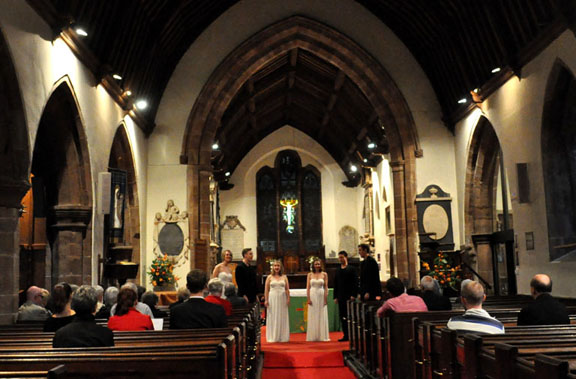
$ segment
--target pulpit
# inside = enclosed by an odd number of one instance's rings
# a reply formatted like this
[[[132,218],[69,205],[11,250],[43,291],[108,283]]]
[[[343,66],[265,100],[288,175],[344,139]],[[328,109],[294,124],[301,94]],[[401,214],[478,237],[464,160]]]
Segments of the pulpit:
[[[128,279],[135,279],[138,273],[139,264],[130,261],[132,256],[132,246],[111,246],[108,250],[108,255],[107,260],[104,264],[104,268],[103,277],[107,279],[108,281],[114,283],[116,280],[120,286],[124,284]]]

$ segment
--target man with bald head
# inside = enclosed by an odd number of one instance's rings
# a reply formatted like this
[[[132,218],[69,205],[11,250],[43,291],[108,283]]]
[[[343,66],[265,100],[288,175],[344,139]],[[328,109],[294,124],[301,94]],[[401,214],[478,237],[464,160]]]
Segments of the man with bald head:
[[[565,306],[551,296],[552,286],[552,281],[548,275],[544,274],[537,274],[532,279],[530,283],[531,291],[531,295],[535,300],[522,309],[518,317],[517,325],[545,325],[570,324],[569,316]]]
[[[47,295],[47,291],[43,289],[36,286],[31,286],[27,291],[27,300],[18,310],[17,321],[43,321],[50,316],[50,312],[45,308],[45,299]]]
[[[448,329],[481,334],[497,334],[504,333],[504,327],[502,323],[488,314],[482,307],[483,302],[486,297],[482,284],[475,281],[470,281],[461,289],[461,301],[466,311],[462,316],[456,316],[451,318],[447,325]]]

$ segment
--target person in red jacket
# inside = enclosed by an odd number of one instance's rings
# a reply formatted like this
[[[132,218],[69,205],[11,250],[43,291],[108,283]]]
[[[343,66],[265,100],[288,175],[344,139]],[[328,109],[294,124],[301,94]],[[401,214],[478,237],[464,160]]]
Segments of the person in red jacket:
[[[227,300],[221,298],[223,291],[223,284],[221,280],[217,278],[213,278],[208,283],[208,287],[209,295],[205,297],[205,301],[222,306],[224,309],[227,316],[232,316],[232,307],[231,303]]]
[[[143,330],[154,330],[150,316],[141,313],[135,309],[135,305],[137,304],[138,300],[136,292],[129,288],[122,288],[118,294],[117,306],[115,315],[110,318],[108,324],[108,328],[112,330],[132,331]]]

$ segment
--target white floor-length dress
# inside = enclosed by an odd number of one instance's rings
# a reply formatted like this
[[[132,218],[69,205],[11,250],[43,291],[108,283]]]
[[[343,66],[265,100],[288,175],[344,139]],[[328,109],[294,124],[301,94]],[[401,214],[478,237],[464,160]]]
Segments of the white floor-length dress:
[[[310,281],[310,299],[312,304],[308,306],[307,331],[306,341],[330,341],[329,333],[328,314],[327,305],[325,305],[325,297],[324,279],[312,279]]]
[[[266,318],[266,338],[267,342],[288,342],[290,337],[289,313],[285,289],[285,284],[284,280],[276,280],[272,277],[270,284],[270,289],[268,297],[268,306]]]

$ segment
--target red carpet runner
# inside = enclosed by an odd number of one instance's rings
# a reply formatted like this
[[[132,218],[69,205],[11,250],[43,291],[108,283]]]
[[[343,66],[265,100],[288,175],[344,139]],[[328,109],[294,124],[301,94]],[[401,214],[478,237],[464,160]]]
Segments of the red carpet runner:
[[[342,350],[348,350],[348,342],[336,342],[342,337],[342,333],[338,332],[330,333],[331,342],[305,342],[306,333],[297,333],[291,334],[289,343],[267,343],[265,339],[265,327],[262,327],[262,350],[264,354],[264,360],[263,379],[294,379],[309,378],[352,379],[355,375],[343,364]]]

